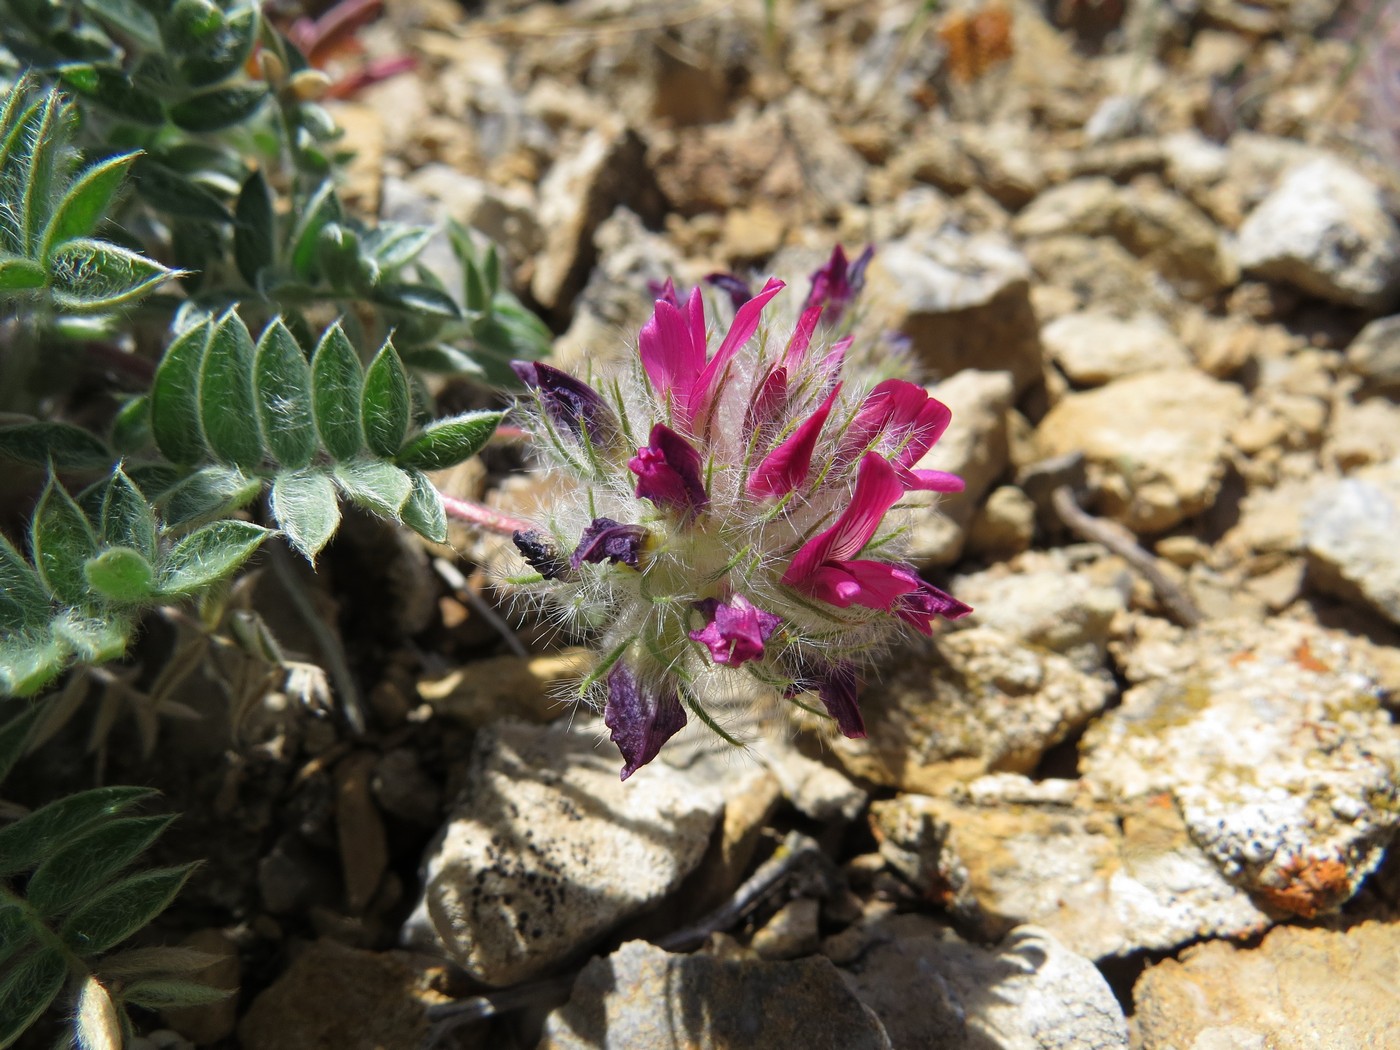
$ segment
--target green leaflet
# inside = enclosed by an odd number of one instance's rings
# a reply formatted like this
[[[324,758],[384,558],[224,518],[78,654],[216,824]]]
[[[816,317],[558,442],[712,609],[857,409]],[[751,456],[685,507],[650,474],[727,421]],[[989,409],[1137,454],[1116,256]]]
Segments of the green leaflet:
[[[55,304],[64,310],[83,312],[107,310],[141,296],[177,273],[137,253],[103,241],[79,238],[56,245],[48,260],[51,278],[50,294]]]
[[[195,864],[140,873],[128,878],[98,894],[69,916],[59,931],[62,939],[78,954],[88,956],[107,950],[147,924],[168,906],[194,869]]]
[[[168,348],[157,370],[151,394],[151,425],[157,446],[168,459],[177,464],[195,464],[205,457],[207,449],[200,421],[199,398],[200,373],[213,325],[206,321],[185,331]]]
[[[272,453],[279,463],[294,470],[307,466],[317,450],[315,423],[312,413],[312,373],[303,353],[292,334],[279,317],[267,326],[258,343],[254,360],[254,395],[263,434]]]
[[[427,471],[444,469],[471,457],[483,448],[504,417],[504,413],[496,411],[478,411],[436,421],[409,439],[394,459],[399,465]]]
[[[146,816],[107,820],[80,835],[68,837],[64,845],[37,867],[26,886],[25,894],[31,906],[47,918],[56,918],[113,880],[140,855],[146,851],[175,818],[171,816]]]
[[[153,511],[143,495],[119,466],[108,481],[102,502],[100,528],[103,542],[111,546],[129,546],[147,558],[154,558],[157,550],[157,527]]]
[[[254,346],[246,325],[234,311],[230,310],[223,315],[216,324],[204,354],[199,377],[199,412],[205,439],[219,460],[244,468],[256,468],[263,460],[263,446],[254,404],[253,371]]]
[[[84,573],[90,588],[106,600],[118,603],[132,603],[146,601],[154,592],[155,570],[148,559],[138,551],[128,547],[110,547],[84,565]]]
[[[40,258],[48,258],[52,246],[77,238],[87,238],[96,228],[126,177],[129,169],[138,154],[131,152],[111,157],[86,169],[67,191],[55,210],[42,237]]]
[[[432,542],[443,543],[447,541],[447,520],[441,497],[427,477],[421,471],[409,469],[408,473],[413,485],[412,491],[401,512],[401,520],[419,534]]]
[[[50,463],[59,468],[97,468],[111,465],[113,454],[100,440],[84,429],[61,422],[40,421],[0,428],[0,456],[37,466],[44,466]]]
[[[129,786],[115,786],[89,790],[59,799],[31,813],[17,822],[0,829],[0,877],[35,868],[73,836],[107,818],[118,816],[137,803],[156,794],[153,789]]]
[[[238,270],[248,284],[255,288],[259,287],[259,274],[275,262],[276,225],[274,208],[271,192],[261,170],[255,170],[244,182],[235,206],[234,255]]]
[[[366,372],[362,394],[361,407],[366,443],[371,451],[384,458],[391,458],[399,451],[409,426],[411,410],[408,376],[399,357],[391,343],[386,342],[374,359]]]
[[[325,333],[312,359],[312,406],[317,429],[324,447],[335,459],[346,460],[355,456],[364,445],[361,421],[361,392],[363,385],[363,373],[357,354],[338,322]]]
[[[269,504],[274,519],[294,548],[313,565],[318,553],[335,533],[341,518],[335,487],[329,476],[319,469],[278,474],[273,483]]]
[[[178,542],[167,553],[160,567],[157,591],[165,597],[188,596],[228,576],[246,561],[268,535],[268,530],[251,523],[235,520],[222,520],[204,526]]]
[[[84,605],[91,596],[83,570],[84,563],[97,554],[97,540],[87,519],[68,493],[51,477],[42,494],[31,524],[31,549],[40,577],[54,595],[71,606]]]
[[[412,483],[407,473],[388,463],[371,459],[360,459],[337,464],[334,470],[335,479],[347,496],[353,501],[371,511],[387,517],[397,519],[412,490]]]

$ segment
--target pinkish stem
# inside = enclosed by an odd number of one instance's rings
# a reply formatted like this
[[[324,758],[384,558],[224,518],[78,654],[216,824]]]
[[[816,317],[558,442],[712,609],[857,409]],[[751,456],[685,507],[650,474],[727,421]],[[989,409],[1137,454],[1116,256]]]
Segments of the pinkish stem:
[[[479,529],[505,536],[511,536],[517,532],[528,532],[536,527],[529,522],[515,518],[479,503],[458,499],[439,492],[445,511],[449,516],[473,525]]]

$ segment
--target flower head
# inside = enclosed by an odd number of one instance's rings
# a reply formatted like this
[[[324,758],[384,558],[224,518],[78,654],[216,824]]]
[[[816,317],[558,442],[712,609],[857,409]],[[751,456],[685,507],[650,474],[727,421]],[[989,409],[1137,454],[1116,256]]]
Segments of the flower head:
[[[900,554],[905,519],[918,511],[901,503],[910,490],[956,491],[961,480],[917,466],[949,424],[949,410],[914,382],[867,376],[845,353],[857,335],[835,328],[859,289],[868,252],[851,265],[839,249],[819,272],[795,322],[784,326],[768,313],[785,285],[771,279],[753,296],[736,281],[715,282],[732,301],[732,321],[714,326],[699,288],[682,297],[670,281],[660,286],[653,314],[641,331],[636,362],[587,385],[540,364],[521,375],[534,392],[539,450],[569,483],[552,492],[545,524],[515,541],[538,575],[522,582],[574,619],[598,644],[601,667],[581,684],[580,695],[598,705],[624,759],[624,779],[650,760],[692,713],[725,735],[715,705],[726,698],[814,696],[842,734],[864,735],[858,700],[859,667],[908,627],[931,634],[935,620],[964,616],[970,608],[925,581]]]

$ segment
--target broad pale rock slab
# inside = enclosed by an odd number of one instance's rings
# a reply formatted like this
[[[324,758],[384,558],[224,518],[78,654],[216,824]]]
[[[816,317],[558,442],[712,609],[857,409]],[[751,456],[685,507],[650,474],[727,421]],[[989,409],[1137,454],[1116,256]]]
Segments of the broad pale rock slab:
[[[1146,970],[1135,987],[1136,1021],[1141,1050],[1353,1050],[1393,1046],[1400,1029],[1400,998],[1395,991],[1395,976],[1400,964],[1400,924],[1366,922],[1343,931],[1282,926],[1270,932],[1256,949],[1215,942],[1192,947],[1176,960],[1168,959]]]
[[[1009,635],[987,626],[942,634],[919,650],[902,651],[881,678],[873,678],[861,699],[868,735],[864,740],[838,739],[831,744],[834,754],[852,775],[906,790],[932,790],[949,780],[996,770],[1027,772],[1034,768],[1041,756],[1103,708],[1115,690],[1108,680],[1079,671],[1067,658],[1022,644]]]
[[[1220,621],[1185,632],[1164,626],[1122,655],[1126,675],[1140,683],[1126,693],[1123,704],[1089,727],[1081,746],[1081,772],[1105,797],[1124,800],[1167,793],[1176,800],[1191,835],[1231,881],[1253,891],[1272,908],[1308,917],[1340,907],[1379,861],[1400,820],[1400,732],[1380,705],[1378,675],[1361,646],[1340,634],[1303,623],[1277,620],[1265,622]]]
[[[1359,471],[1354,476],[1323,486],[1305,514],[1302,529],[1309,559],[1310,579],[1321,588],[1340,597],[1376,609],[1394,623],[1400,624],[1400,549],[1395,542],[1400,535],[1400,459]]]
[[[725,1050],[742,1047],[807,1048],[817,1050],[892,1050],[880,1021],[855,997],[831,961],[818,956],[792,961],[720,959],[708,954],[672,954],[645,942],[630,941],[606,958],[594,958],[577,977],[569,1003],[549,1014],[537,1050]]]
[[[1142,950],[1167,950],[1204,936],[1247,936],[1265,930],[1271,923],[1243,891],[1231,885],[1192,841],[1171,799],[1164,795],[1119,808],[1090,805],[1084,785],[1065,781],[1033,782],[1003,773],[972,782],[961,801],[909,795],[873,804],[871,820],[885,860],[925,895],[942,902],[981,936],[994,940],[1025,921],[1048,929],[1071,950],[1095,959]]]
[[[1017,927],[996,950],[965,943],[926,916],[910,914],[887,917],[868,932],[876,945],[843,971],[862,1001],[880,1016],[894,1046],[901,1048],[933,1047],[951,1050],[1126,1050],[1129,1035],[1123,1012],[1104,979],[1092,963],[1068,950],[1047,931],[1029,926]]]
[[[462,799],[429,852],[424,868],[424,894],[405,928],[405,939],[446,953],[475,978],[493,986],[516,983],[554,965],[628,917],[658,902],[698,865],[724,806],[721,775],[711,762],[699,761],[684,771],[658,759],[626,783],[618,781],[619,759],[594,726],[532,726],[503,722],[479,733]]]
[[[1160,532],[1211,506],[1224,471],[1224,456],[1230,431],[1244,415],[1248,398],[1238,386],[1210,378],[1193,369],[1171,369],[1136,374],[1099,388],[1067,397],[1052,409],[1036,430],[1036,444],[1046,458],[1081,450],[1088,459],[1103,512],[1140,532]]]
[[[1065,314],[1046,325],[1041,334],[1047,353],[1060,367],[1071,382],[1081,386],[1098,386],[1129,375],[1166,368],[1188,367],[1192,363],[1188,351],[1167,325],[1154,315],[1145,313],[1126,319],[1099,310]]]
[[[1286,282],[1306,292],[1345,305],[1378,310],[1393,302],[1400,291],[1400,231],[1386,210],[1379,187],[1335,157],[1321,157],[1292,169],[1274,191],[1248,216],[1238,233],[1238,254],[1242,268],[1258,276]]]

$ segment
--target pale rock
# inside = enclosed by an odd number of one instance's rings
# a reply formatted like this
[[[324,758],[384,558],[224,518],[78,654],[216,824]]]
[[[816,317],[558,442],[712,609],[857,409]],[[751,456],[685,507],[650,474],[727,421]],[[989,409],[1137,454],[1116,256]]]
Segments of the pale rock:
[[[1400,732],[1380,705],[1377,675],[1364,648],[1342,635],[1300,622],[1276,620],[1260,623],[1239,620],[1210,622],[1188,631],[1144,622],[1132,642],[1118,652],[1123,673],[1134,684],[1120,705],[1089,728],[1081,743],[1081,773],[1102,796],[1120,801],[1168,794],[1176,801],[1193,839],[1235,884],[1248,888],[1275,909],[1309,917],[1339,908],[1380,860],[1400,818]]]
[[[1239,561],[1255,554],[1300,554],[1304,547],[1304,512],[1316,499],[1320,485],[1327,483],[1327,479],[1310,478],[1301,480],[1289,480],[1272,487],[1258,488],[1247,493],[1240,503],[1238,518],[1219,543],[1220,552],[1229,560]]]
[[[1211,141],[1196,131],[1188,130],[1165,135],[1161,141],[1166,163],[1166,175],[1169,182],[1176,190],[1201,207],[1208,191],[1224,178],[1227,170],[1227,152],[1225,147]]]
[[[1374,609],[1394,623],[1400,624],[1400,550],[1395,542],[1400,533],[1400,459],[1392,459],[1389,463],[1359,470],[1351,477],[1333,482],[1318,490],[1306,513],[1302,528],[1309,561],[1309,580],[1322,590]]]
[[[1003,775],[971,782],[965,799],[906,795],[872,805],[871,823],[886,861],[919,891],[942,903],[979,938],[996,939],[1026,921],[1048,929],[1072,951],[1096,959],[1147,950],[1166,951],[1204,936],[1250,936],[1272,924],[1242,890],[1232,886],[1194,843],[1170,798],[1147,799],[1122,807],[1092,806],[1082,782],[1061,782],[1067,790],[1048,794],[1041,784]]]
[[[1106,177],[1116,181],[1124,181],[1143,174],[1161,172],[1166,164],[1160,140],[1155,135],[1087,145],[1081,148],[1053,150],[1045,155],[1043,162],[1048,180],[1056,183],[1092,177]]]
[[[966,482],[963,492],[952,494],[912,492],[905,496],[906,502],[928,509],[908,531],[908,558],[921,567],[952,564],[960,556],[968,528],[985,493],[1007,468],[1009,460],[1008,417],[1014,401],[1013,378],[1009,373],[963,370],[933,387],[931,393],[953,410],[953,422],[940,439],[915,466],[955,473]]]
[[[1163,276],[1183,295],[1191,299],[1204,299],[1235,284],[1239,277],[1239,268],[1232,252],[1209,217],[1189,201],[1169,191],[1155,181],[1143,181],[1121,190],[1123,210],[1112,232],[1127,249]]]
[[[628,941],[609,957],[592,959],[576,979],[569,1002],[548,1014],[537,1050],[719,1050],[726,1047],[829,1047],[844,1050],[892,1050],[880,1020],[858,1000],[829,960],[818,956],[788,962],[719,958],[703,952],[691,955],[672,954],[642,941]]]
[[[772,208],[761,203],[751,207],[732,210],[724,215],[721,247],[725,257],[738,263],[748,263],[767,259],[781,246],[785,230],[785,223]]]
[[[808,755],[796,743],[779,734],[768,734],[753,743],[754,756],[774,775],[785,797],[799,813],[823,824],[832,824],[855,819],[863,810],[868,799],[867,793],[831,764]]]
[[[1252,274],[1290,284],[1305,292],[1344,305],[1377,310],[1393,303],[1400,291],[1400,230],[1387,212],[1378,186],[1339,160],[1327,156],[1292,169],[1274,191],[1251,213],[1239,230],[1238,251],[1241,266]]]
[[[1104,177],[1087,177],[1070,181],[1046,190],[1018,215],[1013,223],[1013,232],[1021,238],[1038,238],[1068,235],[1096,236],[1109,235],[1121,218],[1123,207],[1119,188],[1111,179]]]
[[[545,308],[560,312],[566,311],[585,282],[595,257],[594,232],[619,204],[625,204],[645,217],[658,213],[661,201],[646,163],[644,143],[636,133],[615,121],[587,133],[575,149],[557,159],[539,185],[537,217],[545,240],[531,283],[532,296]]]
[[[1125,319],[1106,312],[1092,310],[1067,314],[1047,324],[1041,331],[1041,339],[1049,356],[1060,366],[1072,383],[1081,386],[1097,386],[1135,373],[1191,365],[1190,355],[1168,326],[1152,314],[1141,313]]]
[[[1346,360],[1348,369],[1362,378],[1364,393],[1384,395],[1394,399],[1400,398],[1400,315],[1373,320],[1356,337],[1346,350]]]
[[[1145,311],[1169,318],[1180,308],[1180,301],[1165,282],[1111,237],[1090,237],[1067,235],[1033,239],[1025,245],[1025,251],[1039,280],[1049,286],[1072,292],[1079,307],[1098,308],[1122,317]]]
[[[1030,268],[1024,256],[1005,236],[993,233],[968,235],[955,231],[919,231],[913,232],[877,252],[869,269],[865,299],[875,324],[900,331],[910,339],[914,354],[937,376],[947,378],[964,369],[1011,372],[1017,393],[1026,389],[1041,375],[1041,353],[1037,323],[1029,301]]]
[[[975,610],[958,625],[981,625],[1011,634],[1019,643],[1064,655],[1083,671],[1090,672],[1104,667],[1111,624],[1115,616],[1126,608],[1129,584],[1125,577],[1111,585],[1102,584],[1070,565],[1061,551],[1026,553],[1010,564],[954,578],[949,589]]]
[[[940,1050],[1127,1050],[1128,1024],[1106,981],[1091,962],[1067,949],[1048,931],[1030,926],[1016,928],[994,949],[963,942],[933,920],[920,914],[885,916],[868,931],[874,945],[843,970],[848,983],[867,1006],[880,1016],[893,1044],[900,1048],[936,1047]]]
[[[1010,557],[1029,549],[1035,537],[1036,505],[1019,487],[1004,485],[993,490],[977,513],[968,529],[967,548],[974,553],[994,560]]]
[[[1323,451],[1324,460],[1336,465],[1343,472],[1351,472],[1357,468],[1390,461],[1400,454],[1400,405],[1383,398],[1370,398],[1357,403],[1345,397],[1335,403],[1327,433],[1327,443]]]
[[[868,735],[865,739],[837,739],[830,746],[841,763],[853,776],[905,790],[933,790],[947,782],[997,770],[1030,772],[1046,751],[1070,735],[1103,708],[1115,691],[1111,681],[1079,670],[1065,657],[1023,644],[1005,632],[986,626],[946,633],[885,661],[860,700]]]
[[[1346,929],[1280,927],[1271,931],[1256,948],[1217,941],[1190,947],[1177,959],[1167,959],[1148,968],[1134,986],[1135,1021],[1141,1050],[1352,1050],[1390,1046],[1400,1028],[1400,998],[1395,994],[1394,977],[1400,961],[1400,924],[1364,922]]]
[[[539,727],[501,721],[478,733],[462,799],[428,852],[423,871],[423,894],[405,927],[405,940],[441,951],[481,982],[499,987],[524,980],[552,967],[625,919],[658,903],[700,862],[724,808],[723,789],[734,786],[722,759],[709,758],[682,769],[658,758],[625,784],[618,780],[619,759],[613,748],[598,749],[601,726],[579,724]]]
[[[820,901],[811,897],[800,897],[783,905],[768,922],[754,933],[751,943],[752,950],[760,957],[769,960],[791,959],[813,954],[819,946],[819,933]]]
[[[1137,132],[1143,125],[1143,101],[1139,96],[1121,94],[1108,96],[1102,100],[1085,126],[1084,132],[1087,143],[1093,145],[1125,138]]]
[[[1246,410],[1246,396],[1238,386],[1208,378],[1194,370],[1177,369],[1140,373],[1090,391],[1069,395],[1052,409],[1036,430],[1037,444],[1046,458],[1081,450],[1087,458],[1103,512],[1140,532],[1160,532],[1208,508],[1214,499],[1224,472],[1227,436]]]
[[[558,717],[566,710],[557,687],[566,682],[580,679],[586,672],[592,657],[590,652],[580,647],[535,657],[520,657],[510,654],[477,660],[438,678],[424,679],[418,683],[419,697],[431,706],[435,715],[471,728],[481,728],[503,717],[522,719],[543,723]]]

